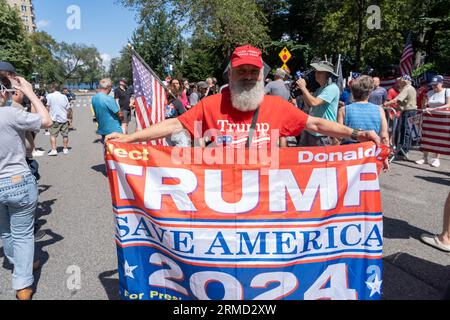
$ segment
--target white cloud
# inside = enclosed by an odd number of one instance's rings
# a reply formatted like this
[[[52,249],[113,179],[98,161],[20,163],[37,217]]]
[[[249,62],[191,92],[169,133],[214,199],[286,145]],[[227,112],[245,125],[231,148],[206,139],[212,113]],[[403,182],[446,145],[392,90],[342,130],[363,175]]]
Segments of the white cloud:
[[[101,56],[103,62],[102,63],[104,67],[105,67],[107,71],[108,70],[112,59],[112,56],[111,55],[106,53],[103,53],[99,56]]]
[[[51,24],[51,21],[49,20],[41,20],[36,23],[37,28],[41,29],[47,27]]]

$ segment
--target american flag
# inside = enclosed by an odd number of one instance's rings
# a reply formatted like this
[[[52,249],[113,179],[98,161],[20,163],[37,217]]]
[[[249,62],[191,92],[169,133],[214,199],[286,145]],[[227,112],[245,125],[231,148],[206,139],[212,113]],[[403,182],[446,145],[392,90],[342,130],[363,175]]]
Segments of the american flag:
[[[402,55],[399,66],[400,66],[400,71],[402,75],[407,75],[412,76],[413,66],[413,59],[414,53],[412,45],[411,36],[411,32],[410,32],[407,39],[405,47],[404,47]]]
[[[165,108],[167,104],[167,99],[165,90],[160,82],[140,60],[134,53],[132,57],[134,88],[135,102],[135,106],[138,130],[140,131],[154,124],[161,122],[165,120]],[[151,145],[166,145],[165,139],[160,139],[151,141]]]
[[[450,155],[450,109],[446,109],[448,111],[442,110],[431,111],[431,115],[423,112],[422,133],[421,146],[421,150],[423,151],[436,153]]]
[[[385,79],[380,79],[380,86],[383,87],[387,90],[391,88],[395,85],[396,81],[396,78],[383,78]]]

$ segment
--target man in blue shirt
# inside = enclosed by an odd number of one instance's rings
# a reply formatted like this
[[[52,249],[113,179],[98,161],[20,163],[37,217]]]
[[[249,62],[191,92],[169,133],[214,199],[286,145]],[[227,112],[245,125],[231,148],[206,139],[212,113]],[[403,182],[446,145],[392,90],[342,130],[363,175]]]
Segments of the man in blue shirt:
[[[313,94],[310,93],[306,86],[306,81],[300,78],[297,82],[298,87],[303,93],[304,102],[310,107],[310,116],[322,118],[336,122],[337,120],[337,114],[340,92],[338,86],[334,83],[329,84],[329,80],[332,75],[337,76],[331,63],[327,61],[322,61],[318,63],[312,63],[311,65],[315,70],[315,80],[320,84],[320,88]],[[305,130],[302,134],[299,145],[304,146],[322,146],[331,145],[332,140],[327,136]]]
[[[373,80],[375,87],[370,96],[369,97],[369,102],[379,106],[384,104],[383,103],[387,100],[387,90],[384,88],[380,86],[380,79],[377,77],[373,77]]]
[[[92,104],[96,119],[98,124],[98,129],[96,133],[102,136],[102,143],[106,135],[116,132],[119,133],[123,133],[121,126],[122,116],[119,107],[113,97],[109,95],[112,89],[112,83],[110,79],[103,79],[100,81],[98,93],[92,98]]]

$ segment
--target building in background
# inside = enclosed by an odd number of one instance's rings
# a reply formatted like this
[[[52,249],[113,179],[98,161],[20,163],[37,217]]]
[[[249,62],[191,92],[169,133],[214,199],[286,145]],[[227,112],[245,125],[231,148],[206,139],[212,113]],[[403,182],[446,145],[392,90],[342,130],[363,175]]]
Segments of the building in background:
[[[32,0],[7,0],[7,2],[11,7],[16,8],[20,14],[26,31],[30,33],[34,33],[36,29],[34,13],[33,9]]]

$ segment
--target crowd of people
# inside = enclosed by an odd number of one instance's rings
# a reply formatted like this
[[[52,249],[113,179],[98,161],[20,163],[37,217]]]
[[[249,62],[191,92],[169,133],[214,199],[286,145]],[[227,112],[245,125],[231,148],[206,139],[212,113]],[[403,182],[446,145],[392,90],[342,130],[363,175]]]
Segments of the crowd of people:
[[[247,44],[234,50],[227,73],[228,83],[220,88],[216,79],[212,77],[192,84],[186,79],[166,78],[163,84],[167,89],[166,120],[142,130],[131,133],[129,125],[135,109],[135,100],[133,88],[125,79],[119,79],[119,86],[113,90],[113,82],[109,79],[102,79],[99,84],[98,92],[92,99],[92,107],[98,127],[97,132],[102,138],[102,142],[112,140],[129,143],[142,142],[155,139],[168,138],[169,145],[186,146],[221,146],[233,148],[262,147],[275,143],[284,148],[291,145],[309,147],[356,143],[364,141],[371,141],[388,146],[392,145],[387,117],[392,115],[385,110],[393,110],[395,119],[400,111],[404,116],[408,111],[421,109],[428,113],[430,109],[450,107],[450,90],[443,89],[443,77],[435,76],[430,84],[424,82],[418,90],[413,87],[411,78],[406,75],[398,78],[395,86],[389,90],[380,87],[380,78],[367,75],[361,75],[351,80],[343,93],[332,79],[337,76],[334,66],[329,61],[322,61],[311,64],[315,72],[314,77],[320,88],[313,91],[305,79],[299,78],[294,82],[295,92],[286,82],[289,75],[282,69],[276,69],[273,81],[265,81],[261,50]],[[14,67],[6,62],[0,62],[0,133],[0,227],[5,255],[14,266],[13,286],[20,300],[32,299],[33,270],[39,267],[39,263],[34,260],[34,216],[37,203],[37,186],[38,172],[33,167],[34,157],[44,156],[44,152],[35,148],[34,135],[41,129],[46,129],[50,138],[50,149],[48,156],[58,156],[57,138],[60,133],[63,140],[63,154],[69,154],[69,132],[73,122],[72,102],[74,98],[69,90],[63,89],[61,94],[58,84],[50,84],[48,93],[34,92],[31,85],[23,78],[17,76]],[[443,232],[438,236],[423,235],[422,239],[425,243],[450,253],[450,194],[445,207]],[[423,158],[416,161],[417,165],[427,163],[434,167],[439,167],[439,155],[433,155],[432,161],[428,162],[428,154],[424,153]],[[212,136],[205,138],[204,134],[213,128],[222,137]],[[194,122],[201,122],[201,135],[199,141],[194,141],[199,131]],[[273,141],[272,129],[278,131],[277,141]],[[389,170],[389,162],[385,160],[384,169]]]

